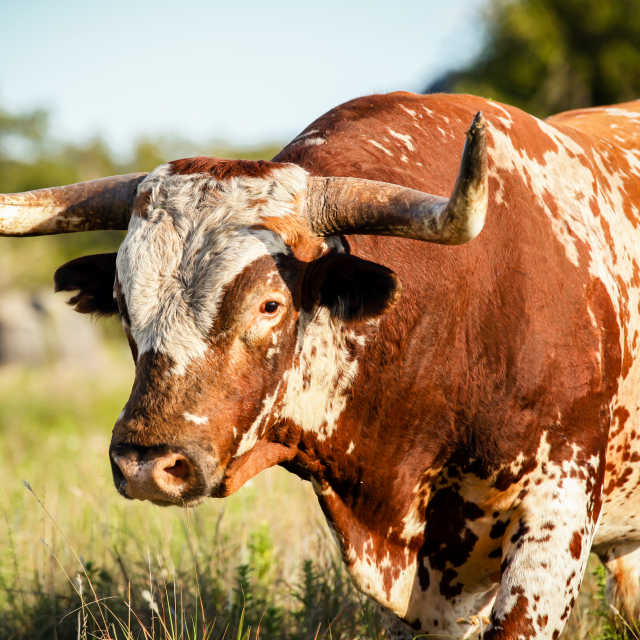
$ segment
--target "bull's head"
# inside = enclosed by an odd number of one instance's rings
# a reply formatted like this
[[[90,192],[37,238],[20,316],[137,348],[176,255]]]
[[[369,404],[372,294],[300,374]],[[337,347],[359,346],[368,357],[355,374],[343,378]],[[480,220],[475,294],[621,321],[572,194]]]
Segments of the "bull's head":
[[[0,196],[0,235],[36,235],[100,229],[129,229],[118,253],[84,257],[62,266],[55,275],[56,290],[79,291],[70,301],[80,313],[119,314],[137,366],[132,394],[115,426],[110,451],[115,485],[123,496],[168,504],[193,504],[210,495],[228,495],[262,469],[297,457],[302,462],[310,444],[331,437],[345,403],[349,386],[357,373],[357,355],[363,348],[368,322],[392,308],[399,301],[401,284],[389,269],[345,253],[339,234],[390,235],[444,244],[461,244],[475,237],[483,227],[487,206],[487,168],[485,122],[479,113],[470,129],[453,195],[448,199],[389,184],[353,178],[312,177],[298,165],[196,158],[167,163],[148,175],[136,174],[28,193]]]

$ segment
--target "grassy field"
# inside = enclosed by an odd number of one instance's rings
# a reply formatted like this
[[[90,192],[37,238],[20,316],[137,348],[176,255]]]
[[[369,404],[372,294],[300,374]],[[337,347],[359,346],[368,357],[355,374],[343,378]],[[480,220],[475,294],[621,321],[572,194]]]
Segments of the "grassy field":
[[[125,501],[113,489],[107,455],[111,426],[127,399],[134,370],[122,339],[110,339],[108,367],[95,376],[52,365],[38,369],[7,367],[0,369],[0,447],[3,476],[0,495],[3,522],[0,528],[0,640],[15,638],[263,638],[302,639],[327,638],[384,638],[370,605],[355,592],[338,560],[335,548],[310,486],[278,468],[263,473],[230,498],[211,501],[195,510],[161,509],[145,503]],[[593,613],[601,607],[592,565],[565,637],[611,637],[615,634],[606,619]]]

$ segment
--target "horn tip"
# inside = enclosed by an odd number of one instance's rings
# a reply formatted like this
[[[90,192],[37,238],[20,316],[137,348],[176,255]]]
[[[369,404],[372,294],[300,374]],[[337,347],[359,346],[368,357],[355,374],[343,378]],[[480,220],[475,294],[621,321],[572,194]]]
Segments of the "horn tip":
[[[478,111],[475,116],[468,132],[469,137],[474,137],[480,133],[484,132],[486,128],[486,120],[482,111]]]

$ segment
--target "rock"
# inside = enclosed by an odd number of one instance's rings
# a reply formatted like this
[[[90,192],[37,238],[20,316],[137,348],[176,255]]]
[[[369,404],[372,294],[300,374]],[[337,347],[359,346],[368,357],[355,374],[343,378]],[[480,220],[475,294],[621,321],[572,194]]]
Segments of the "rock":
[[[25,291],[11,290],[0,293],[0,365],[19,363],[34,365],[42,364],[45,359],[45,348],[41,315],[37,311],[30,296]]]
[[[11,290],[0,293],[0,365],[13,364],[40,365],[47,363],[54,363],[91,372],[100,370],[105,361],[103,341],[99,329],[89,317],[78,314],[65,304],[65,296],[56,295],[49,291],[43,291],[34,295],[18,290]]]

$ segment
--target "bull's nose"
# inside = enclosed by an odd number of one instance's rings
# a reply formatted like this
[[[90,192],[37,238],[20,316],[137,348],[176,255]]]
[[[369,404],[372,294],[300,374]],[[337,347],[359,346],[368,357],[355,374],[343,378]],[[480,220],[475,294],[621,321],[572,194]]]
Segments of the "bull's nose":
[[[198,483],[198,472],[197,467],[184,453],[170,452],[142,452],[138,449],[126,450],[118,448],[111,451],[112,468],[115,483],[120,493],[132,499],[149,500],[165,503],[181,503]]]

